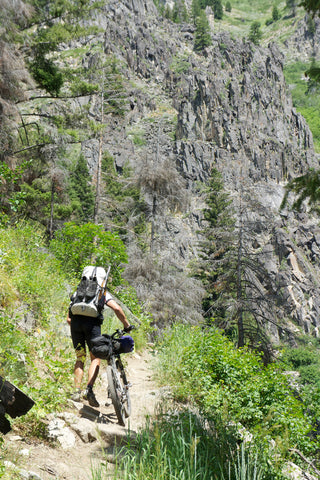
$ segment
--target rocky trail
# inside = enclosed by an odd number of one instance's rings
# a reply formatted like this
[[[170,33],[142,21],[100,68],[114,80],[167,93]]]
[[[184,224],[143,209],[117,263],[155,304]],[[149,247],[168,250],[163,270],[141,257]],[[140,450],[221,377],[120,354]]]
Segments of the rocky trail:
[[[32,442],[19,436],[13,431],[6,435],[7,458],[6,463],[8,471],[16,464],[20,474],[19,478],[38,480],[95,480],[94,472],[98,472],[103,462],[111,473],[114,467],[114,447],[119,445],[130,436],[134,436],[146,422],[146,417],[153,414],[159,398],[159,393],[153,380],[151,366],[152,354],[149,350],[140,355],[136,353],[125,356],[126,368],[128,378],[132,385],[130,391],[132,403],[132,413],[125,428],[119,425],[112,405],[105,406],[106,399],[107,383],[105,372],[106,362],[102,363],[99,377],[96,383],[95,392],[101,407],[97,408],[91,408],[85,400],[80,403],[70,402],[70,408],[60,413],[49,415],[48,420],[48,432],[51,442]],[[12,475],[4,478],[16,478]]]

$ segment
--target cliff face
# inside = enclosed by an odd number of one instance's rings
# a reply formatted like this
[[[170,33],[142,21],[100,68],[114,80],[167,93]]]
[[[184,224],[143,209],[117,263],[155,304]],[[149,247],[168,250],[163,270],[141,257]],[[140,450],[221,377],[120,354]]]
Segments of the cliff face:
[[[255,278],[266,294],[274,297],[282,313],[275,323],[292,322],[290,329],[318,335],[320,306],[319,267],[320,231],[317,220],[308,214],[295,215],[289,211],[279,212],[286,182],[311,167],[317,168],[318,160],[314,152],[311,133],[303,117],[295,111],[283,74],[284,55],[274,42],[266,48],[258,47],[245,40],[235,40],[226,32],[217,32],[213,24],[212,45],[199,55],[193,51],[194,27],[188,24],[174,24],[160,16],[152,0],[108,0],[105,5],[90,21],[99,27],[102,33],[64,46],[65,51],[85,46],[87,53],[79,60],[87,70],[99,60],[97,45],[103,45],[104,53],[116,57],[126,82],[127,109],[123,117],[106,116],[102,150],[112,155],[118,172],[128,163],[135,173],[141,175],[145,164],[164,167],[169,164],[184,186],[189,208],[171,209],[158,199],[158,213],[155,219],[155,252],[163,259],[172,259],[186,274],[188,265],[198,254],[199,229],[201,225],[203,202],[200,185],[207,180],[213,165],[223,174],[226,189],[231,193],[238,215],[241,207],[251,232],[246,241],[248,249],[259,256],[268,272],[267,278]],[[101,113],[98,96],[90,96],[56,106],[57,112],[82,104],[88,108],[89,117],[100,119]],[[99,153],[99,143],[97,139],[83,141],[82,148],[92,175],[96,170]],[[270,330],[276,341],[281,331],[270,323]],[[152,209],[152,193],[145,190],[145,199]],[[293,37],[288,43],[292,51],[296,41]],[[139,286],[139,278],[134,286]]]
[[[227,33],[213,33],[213,44],[200,55],[193,51],[194,28],[190,25],[175,25],[160,17],[152,2],[142,0],[130,2],[109,2],[97,21],[104,29],[104,48],[106,53],[112,53],[120,60],[132,86],[129,96],[130,108],[123,121],[109,124],[105,137],[105,147],[113,156],[119,169],[128,160],[134,169],[144,157],[156,163],[168,158],[185,180],[190,202],[190,210],[182,215],[164,215],[157,219],[162,256],[168,253],[186,266],[197,253],[197,233],[201,219],[202,198],[198,193],[198,183],[206,180],[212,166],[216,166],[223,174],[225,184],[238,206],[240,197],[245,204],[246,219],[252,225],[248,248],[259,253],[269,273],[269,278],[264,280],[264,287],[269,294],[275,295],[287,318],[293,321],[292,330],[301,327],[301,331],[318,335],[320,306],[319,301],[319,262],[320,232],[316,220],[305,214],[295,215],[289,212],[278,213],[286,181],[319,164],[313,148],[312,135],[303,117],[294,110],[283,75],[283,55],[275,43],[265,48],[257,47],[246,41],[233,40]],[[145,139],[144,145],[137,146],[133,140],[133,132],[139,132]],[[276,340],[280,331],[275,327],[270,328]]]

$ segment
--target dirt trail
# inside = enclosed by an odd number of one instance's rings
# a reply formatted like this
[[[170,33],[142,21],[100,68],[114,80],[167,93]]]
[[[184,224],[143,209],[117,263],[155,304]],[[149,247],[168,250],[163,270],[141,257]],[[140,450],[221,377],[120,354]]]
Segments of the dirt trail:
[[[142,355],[134,354],[125,356],[128,378],[132,385],[130,391],[132,403],[132,414],[126,427],[119,426],[112,406],[105,407],[106,395],[106,378],[104,371],[107,363],[103,362],[100,376],[96,383],[95,393],[100,404],[99,408],[93,409],[84,401],[79,404],[70,403],[70,408],[67,412],[54,416],[55,420],[63,418],[66,425],[75,439],[75,444],[69,448],[63,447],[57,442],[56,448],[44,443],[30,443],[27,439],[19,438],[14,431],[6,436],[6,444],[8,448],[8,460],[15,463],[28,472],[34,472],[37,476],[25,477],[46,480],[90,480],[92,476],[92,470],[98,469],[101,462],[107,459],[108,469],[113,470],[113,449],[115,442],[119,444],[129,433],[133,435],[145,424],[146,415],[152,415],[159,398],[157,389],[152,377],[151,363],[152,355],[150,351],[145,351]],[[100,428],[100,434],[96,434]]]

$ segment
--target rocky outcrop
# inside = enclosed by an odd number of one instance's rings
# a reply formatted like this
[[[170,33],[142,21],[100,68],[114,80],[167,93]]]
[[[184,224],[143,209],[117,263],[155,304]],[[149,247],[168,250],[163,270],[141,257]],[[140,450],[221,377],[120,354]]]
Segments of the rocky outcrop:
[[[251,233],[247,240],[247,248],[259,256],[268,273],[266,279],[256,279],[272,297],[280,310],[269,331],[276,342],[284,333],[276,324],[289,325],[293,333],[297,332],[318,335],[319,322],[319,279],[318,268],[319,234],[317,222],[309,213],[299,215],[279,210],[286,182],[312,167],[318,168],[318,159],[314,151],[311,132],[304,118],[295,110],[283,74],[284,54],[274,42],[264,48],[256,46],[245,39],[233,39],[228,33],[212,31],[212,45],[199,55],[193,50],[194,26],[190,24],[177,25],[161,17],[152,0],[122,1],[109,0],[92,21],[104,32],[88,40],[89,50],[82,60],[83,66],[88,68],[100,61],[96,46],[102,43],[105,54],[115,57],[126,81],[126,111],[123,117],[107,118],[102,149],[113,157],[116,170],[121,173],[125,165],[129,164],[133,172],[141,171],[141,164],[147,159],[157,162],[170,160],[184,182],[189,206],[173,213],[164,207],[156,220],[156,248],[160,257],[173,259],[183,270],[198,254],[199,230],[201,226],[203,201],[198,184],[206,182],[213,166],[222,172],[226,187],[234,201],[236,212],[241,201]],[[96,172],[99,153],[98,139],[83,141],[82,148],[92,175]],[[99,100],[93,96],[80,100],[88,105],[89,116],[100,119]],[[146,198],[146,202],[151,209],[151,198]]]

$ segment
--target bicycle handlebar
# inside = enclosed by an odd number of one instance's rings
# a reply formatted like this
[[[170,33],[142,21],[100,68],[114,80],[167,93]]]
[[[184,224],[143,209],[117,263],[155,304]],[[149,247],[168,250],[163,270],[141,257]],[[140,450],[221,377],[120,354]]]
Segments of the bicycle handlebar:
[[[124,335],[137,328],[134,325],[130,325],[130,329],[118,329],[113,333],[110,336],[112,339],[119,338]]]

